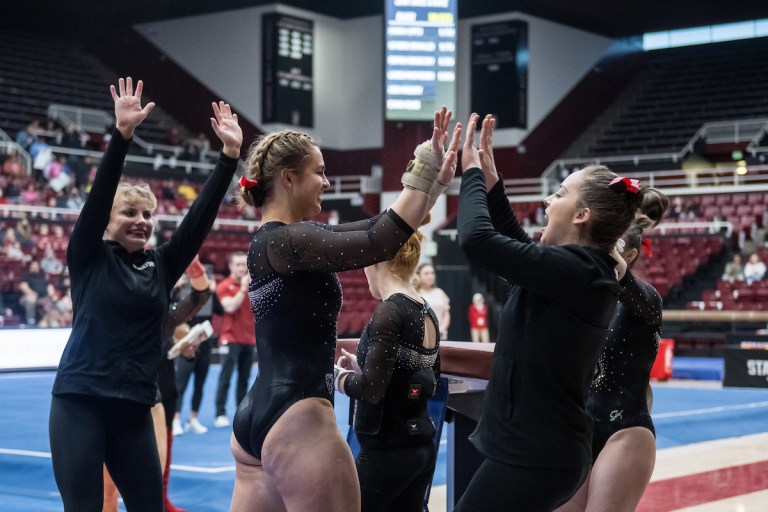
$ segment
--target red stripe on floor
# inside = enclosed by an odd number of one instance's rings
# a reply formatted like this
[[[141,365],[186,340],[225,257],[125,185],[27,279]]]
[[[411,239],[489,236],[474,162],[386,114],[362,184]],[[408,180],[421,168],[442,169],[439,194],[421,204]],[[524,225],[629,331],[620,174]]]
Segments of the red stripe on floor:
[[[729,467],[721,469],[653,482],[648,487],[638,507],[635,512],[666,512],[707,503],[749,493],[768,489],[768,460],[756,463]]]

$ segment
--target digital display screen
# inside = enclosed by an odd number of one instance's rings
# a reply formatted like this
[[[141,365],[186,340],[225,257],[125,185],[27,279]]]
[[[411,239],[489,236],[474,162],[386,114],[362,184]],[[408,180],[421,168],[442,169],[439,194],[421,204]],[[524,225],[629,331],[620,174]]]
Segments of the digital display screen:
[[[489,113],[496,117],[496,128],[527,128],[527,110],[528,96],[527,92],[529,55],[528,48],[528,23],[520,20],[507,21],[473,26],[471,30],[471,111],[483,115]]]
[[[263,71],[262,76],[263,84],[262,106],[264,123],[282,123],[297,126],[313,128],[313,60],[314,48],[313,21],[276,13],[263,15]]]
[[[452,109],[456,107],[456,60],[457,0],[386,0],[385,59],[385,118],[389,120],[420,121],[433,119],[434,112],[445,105]]]

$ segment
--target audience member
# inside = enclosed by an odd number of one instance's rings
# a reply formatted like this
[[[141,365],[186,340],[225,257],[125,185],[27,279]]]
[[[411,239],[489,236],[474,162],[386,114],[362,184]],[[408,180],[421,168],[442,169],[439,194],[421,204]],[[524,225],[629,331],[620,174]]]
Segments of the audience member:
[[[48,284],[45,276],[41,271],[40,264],[36,259],[29,262],[27,271],[21,278],[19,285],[19,293],[20,291],[19,303],[25,315],[26,324],[31,325],[36,325],[40,311],[45,305],[49,303],[47,297],[47,290]]]
[[[744,272],[744,267],[742,263],[742,258],[740,254],[737,253],[733,255],[731,262],[725,265],[724,275],[722,275],[722,279],[732,282],[737,281],[742,281],[745,279]]]
[[[32,121],[23,129],[18,132],[15,141],[23,149],[28,152],[33,144],[37,141],[37,134],[39,130],[39,121]]]
[[[40,261],[40,268],[45,274],[54,275],[62,274],[64,267],[63,263],[56,255],[55,250],[49,245],[45,248],[43,257]]]
[[[747,263],[744,265],[743,272],[744,278],[749,285],[756,281],[762,280],[766,273],[766,265],[760,258],[759,254],[753,253],[749,258]]]

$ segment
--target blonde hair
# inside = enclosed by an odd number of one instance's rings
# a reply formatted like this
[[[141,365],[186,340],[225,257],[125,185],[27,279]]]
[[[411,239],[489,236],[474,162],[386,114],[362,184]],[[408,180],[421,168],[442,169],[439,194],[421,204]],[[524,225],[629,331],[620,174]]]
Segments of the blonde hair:
[[[127,203],[132,205],[141,200],[148,200],[153,214],[157,208],[157,199],[147,183],[138,183],[120,182],[115,193],[114,200],[121,198]]]
[[[403,245],[395,256],[390,261],[390,269],[394,275],[406,281],[410,281],[411,277],[413,276],[421,256],[421,247],[425,236],[417,229]],[[430,222],[432,216],[428,213],[422,221],[420,225],[422,226]]]
[[[312,146],[319,147],[318,141],[305,133],[289,130],[283,130],[259,137],[253,143],[249,149],[245,162],[244,176],[249,179],[258,181],[258,186],[250,189],[245,188],[241,190],[240,198],[243,203],[256,207],[261,207],[272,190],[275,178],[280,170],[287,170],[291,172],[298,172],[302,170],[304,161],[307,157]]]

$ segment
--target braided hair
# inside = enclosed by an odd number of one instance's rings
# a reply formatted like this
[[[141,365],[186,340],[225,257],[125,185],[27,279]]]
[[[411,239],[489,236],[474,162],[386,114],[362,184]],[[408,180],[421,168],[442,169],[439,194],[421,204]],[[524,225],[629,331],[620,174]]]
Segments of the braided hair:
[[[280,170],[287,170],[291,172],[299,172],[302,168],[302,162],[309,154],[311,146],[318,146],[318,142],[306,133],[289,130],[283,130],[262,136],[256,139],[250,147],[245,162],[244,177],[256,181],[258,185],[248,188],[242,188],[240,198],[245,204],[256,207],[261,207],[269,196],[274,185],[274,181]]]

